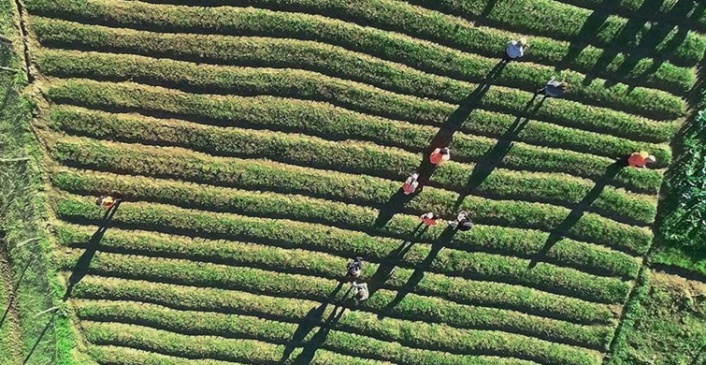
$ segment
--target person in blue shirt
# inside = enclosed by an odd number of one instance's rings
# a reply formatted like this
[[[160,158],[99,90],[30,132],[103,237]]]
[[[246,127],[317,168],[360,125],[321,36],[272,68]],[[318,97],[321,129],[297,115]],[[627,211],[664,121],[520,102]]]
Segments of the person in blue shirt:
[[[505,54],[502,61],[506,63],[523,57],[526,51],[530,46],[525,38],[518,40],[513,40],[508,42],[505,49]]]

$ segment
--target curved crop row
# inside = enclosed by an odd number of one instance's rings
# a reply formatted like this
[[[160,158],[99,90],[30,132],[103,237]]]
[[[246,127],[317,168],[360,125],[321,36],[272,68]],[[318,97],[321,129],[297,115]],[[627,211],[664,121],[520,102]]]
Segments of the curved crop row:
[[[155,182],[150,179],[91,174],[64,171],[56,173],[52,178],[55,187],[72,193],[84,195],[97,195],[108,192],[115,192],[130,200],[150,201],[222,212],[236,212],[250,216],[289,219],[323,224],[406,240],[419,223],[415,216],[394,215],[383,227],[376,225],[377,210],[354,205],[296,196],[244,191],[165,181]],[[599,274],[633,278],[638,264],[634,258],[617,252],[567,240],[558,247],[551,247],[545,256],[538,260],[572,267]],[[470,233],[459,232],[458,238],[450,242],[455,249],[476,250],[490,246],[490,253],[498,252],[501,247],[513,247],[513,242],[493,245],[480,241]],[[539,244],[525,244],[509,252],[519,257],[535,259],[542,248]],[[437,241],[443,229],[439,227],[417,236],[415,241],[430,243]],[[514,238],[506,233],[498,238]],[[488,227],[481,230],[502,231]],[[327,241],[325,234],[320,240]],[[529,236],[530,232],[522,231]]]
[[[412,36],[466,51],[483,54],[490,57],[499,56],[502,52],[502,46],[510,39],[520,39],[521,34],[476,25],[460,18],[409,5],[399,1],[383,0],[373,0],[354,4],[343,0],[299,0],[295,2],[288,0],[254,0],[234,2],[230,0],[200,0],[198,6],[218,6],[231,5],[264,7],[276,10],[313,13],[354,22],[358,24],[395,32],[402,31]],[[626,56],[613,50],[603,50],[589,45],[580,49],[572,47],[571,43],[542,37],[532,37],[532,50],[524,58],[528,60],[550,65],[557,65],[561,68],[572,68],[584,73],[597,73],[613,80],[627,80],[641,84],[648,82],[667,88],[675,88],[677,84],[691,88],[697,79],[694,70],[653,59],[644,59],[642,55]],[[146,2],[190,5],[194,5],[193,1],[177,0],[146,0]]]
[[[133,365],[137,364],[148,365],[246,365],[245,363],[228,361],[222,361],[207,359],[190,359],[160,354],[154,352],[139,350],[127,347],[115,346],[105,346],[89,345],[87,351],[91,357],[101,365]],[[320,362],[316,362],[312,361],[310,365],[324,365]],[[328,363],[325,365],[332,365],[337,363]]]
[[[226,120],[223,116],[207,111],[182,108],[188,107],[189,103],[170,104],[162,103],[161,113],[180,114],[194,122],[224,126],[238,126],[308,134],[331,140],[343,140],[350,139],[371,141],[381,145],[417,150],[431,141],[438,129],[433,126],[424,126],[372,116],[317,102],[292,99],[279,99],[275,102],[254,102],[260,100],[272,100],[265,97],[241,98],[238,103],[227,103],[232,113],[238,116],[238,121]],[[657,157],[658,166],[668,165],[671,159],[671,152],[667,145],[635,142],[620,138],[533,121],[514,135],[516,141],[544,147],[553,147],[607,157],[619,156],[627,151],[647,150]],[[138,119],[143,123],[157,123],[156,119],[131,115],[119,115],[68,105],[53,105],[49,117],[62,129],[79,132],[81,126],[97,123],[115,124],[117,120],[133,121]],[[468,134],[499,138],[516,127],[517,118],[502,114],[475,110],[469,118],[474,122],[461,124],[458,134],[453,137],[455,141],[473,137]],[[484,139],[475,138],[467,144],[488,147]],[[604,166],[605,160],[582,156],[582,163],[594,160]],[[279,111],[286,107],[287,113],[296,114],[299,118],[283,117]],[[455,153],[472,161],[472,156],[464,149]],[[214,104],[209,106],[209,110],[220,110],[212,98],[208,98]],[[200,96],[188,96],[189,100],[197,99],[202,100]]]
[[[406,172],[415,170],[419,165],[419,156],[415,154],[358,142],[333,142],[296,135],[229,128],[211,127],[180,122],[132,117],[128,119],[115,118],[59,120],[62,130],[81,135],[124,142],[136,142],[145,144],[180,147],[225,156],[252,157],[265,158],[300,165],[340,170],[399,180],[403,180],[407,176]],[[580,202],[591,190],[595,184],[563,175],[507,171],[503,169],[492,169],[482,181],[473,182],[473,194],[498,199],[518,199],[567,206]],[[622,222],[649,224],[654,219],[656,203],[653,199],[605,186],[587,209]],[[447,163],[438,167],[429,182],[433,186],[439,186],[466,194],[468,190],[468,178],[485,167],[482,158],[480,164],[472,165]],[[305,152],[316,157],[315,161],[299,157]],[[451,149],[461,144],[453,142]],[[459,148],[462,154],[469,149]],[[346,167],[339,167],[343,161]]]
[[[123,111],[137,111],[147,114],[172,116],[200,121],[205,118],[213,124],[233,125],[232,120],[245,119],[245,125],[271,118],[241,117],[265,110],[269,110],[273,118],[296,119],[282,129],[289,130],[296,129],[301,120],[295,115],[279,111],[291,105],[292,110],[301,110],[312,104],[263,96],[251,99],[230,96],[196,95],[160,88],[128,83],[112,84],[83,80],[63,81],[49,88],[47,95],[53,102],[77,104],[94,108]],[[468,160],[483,161],[489,168],[500,167],[520,169],[531,167],[533,171],[562,172],[576,176],[598,180],[605,176],[605,169],[612,163],[610,159],[589,156],[568,151],[559,151],[516,143],[506,139],[498,142],[481,137],[465,137],[459,132],[453,139],[459,145],[453,149],[461,156],[466,155]],[[639,192],[657,193],[662,181],[661,171],[649,169],[630,169],[624,168],[611,180],[611,184]],[[415,147],[404,140],[414,129],[407,133],[390,133],[393,139],[381,144],[403,146],[411,150],[422,151],[428,146],[432,131],[427,128],[426,137],[417,137],[413,143],[424,143]],[[308,115],[320,115],[324,124],[330,119],[309,110]],[[470,175],[461,176],[455,184],[461,184]],[[404,124],[387,125],[388,130],[398,125],[408,131]],[[283,108],[262,106],[281,103]],[[411,173],[405,169],[397,168],[401,174]],[[375,140],[380,142],[383,137],[379,137]],[[276,122],[269,122],[265,127]]]
[[[501,87],[467,83],[464,87],[453,81],[410,70],[406,73],[419,73],[422,77],[418,81],[402,72],[402,66],[384,61],[373,64],[366,62],[364,55],[346,55],[336,58],[331,46],[322,46],[316,53],[301,42],[315,46],[315,42],[245,37],[241,38],[205,35],[157,34],[149,32],[84,25],[76,23],[38,18],[33,22],[43,44],[70,48],[78,42],[83,48],[135,53],[157,57],[165,57],[196,62],[221,58],[231,59],[257,52],[253,47],[259,45],[284,48],[280,51],[267,50],[245,64],[258,65],[273,54],[281,53],[287,59],[306,62],[303,58],[325,59],[321,67],[336,67],[333,73],[356,79],[366,78],[372,84],[395,90],[402,90],[410,94],[419,94],[417,85],[428,84],[428,77],[436,79],[438,86],[431,87],[435,93],[451,93],[456,103],[472,108],[477,105],[489,110],[523,115],[532,110],[529,116],[558,124],[643,141],[660,142],[670,139],[678,125],[674,122],[660,122],[608,109],[585,105],[570,100],[549,98],[545,103],[531,92]],[[440,113],[425,117],[444,121],[457,107],[452,104],[424,100],[417,97],[398,94],[360,83],[338,79],[318,74],[303,80],[282,77],[278,85],[269,85],[265,74],[250,75],[217,66],[203,69],[194,64],[184,63],[172,64],[180,70],[161,71],[153,58],[151,67],[131,66],[134,62],[116,62],[100,70],[101,61],[88,65],[78,62],[73,65],[78,73],[93,74],[97,77],[122,80],[131,79],[211,92],[221,90],[231,93],[264,94],[324,100],[330,99],[334,102],[350,104],[363,95],[370,101],[385,99],[387,104],[411,104],[408,111]],[[343,90],[337,90],[336,83],[347,85]],[[314,80],[319,88],[306,87]],[[368,104],[363,103],[357,107],[364,110]],[[395,112],[382,107],[378,111]],[[232,49],[240,49],[244,52],[233,53]],[[402,119],[393,114],[383,116]],[[329,86],[322,91],[322,82]]]
[[[214,336],[191,336],[147,327],[115,323],[102,323],[85,321],[83,325],[89,341],[102,345],[118,345],[189,358],[210,358],[229,361],[233,360],[269,364],[282,364],[286,365],[306,363],[312,363],[364,365],[395,365],[383,360],[374,360],[369,357],[382,358],[396,356],[413,362],[418,361],[446,365],[481,365],[498,364],[527,365],[528,363],[513,359],[502,360],[497,358],[488,359],[484,361],[484,357],[472,356],[463,357],[453,356],[436,356],[429,352],[411,352],[407,354],[397,346],[380,341],[354,336],[339,335],[335,332],[315,338],[308,337],[304,344],[304,350],[299,350],[294,343],[291,355],[284,344],[278,345],[257,340],[230,339]],[[310,346],[323,346],[323,349],[307,350],[306,345],[311,341],[323,341]],[[331,348],[344,350],[346,355],[326,350]],[[247,357],[247,350],[254,351],[251,357]],[[260,320],[262,326],[269,323],[265,320]],[[386,347],[397,351],[384,352]]]
[[[599,357],[597,353],[562,345],[531,339],[521,336],[490,331],[462,331],[439,327],[419,322],[412,323],[391,319],[375,320],[375,317],[357,312],[348,312],[345,306],[338,310],[326,313],[328,318],[334,318],[342,311],[341,318],[323,330],[324,320],[314,320],[306,324],[313,328],[300,342],[305,346],[310,342],[316,342],[319,346],[344,353],[354,353],[369,350],[358,355],[402,363],[413,363],[458,364],[473,359],[462,354],[492,354],[545,362],[549,364],[593,364]],[[77,312],[78,317],[89,321],[136,324],[191,335],[213,335],[228,338],[248,337],[275,343],[291,343],[297,333],[298,324],[242,315],[176,310],[159,306],[109,302],[97,304],[78,303]],[[316,341],[319,335],[323,341]]]
[[[224,8],[214,9],[190,7],[157,6],[143,3],[93,0],[69,3],[57,10],[66,18],[65,12],[71,12],[71,19],[87,20],[93,24],[145,28],[159,27],[160,31],[211,33],[237,36],[252,35],[279,37],[285,33],[288,37],[327,43],[401,63],[429,73],[482,83],[498,61],[456,51],[374,29],[305,14],[284,13],[252,8]],[[650,117],[675,118],[684,114],[685,103],[677,97],[664,92],[641,87],[633,88],[624,84],[606,85],[605,80],[594,80],[589,84],[572,90],[565,98],[589,104],[609,107]],[[230,61],[238,63],[267,62],[263,64],[278,67],[292,67],[339,72],[351,57],[357,56],[336,48],[326,48],[327,58],[319,58],[323,45],[292,41],[281,45],[247,42],[236,55],[231,55]],[[535,86],[557,74],[554,68],[526,63],[511,63],[489,81],[494,84],[532,91]],[[414,93],[453,102],[445,93],[429,88],[442,81],[412,69],[398,67],[397,72],[412,78],[427,78],[427,83],[416,83]],[[586,76],[575,72],[563,71],[561,77],[573,85],[581,85]],[[369,83],[376,79],[361,74],[348,73],[346,77]],[[367,58],[370,70],[375,63],[381,69],[388,64],[372,58]],[[361,69],[361,58],[357,57],[357,67]],[[42,9],[53,14],[57,9]],[[459,82],[453,82],[460,87],[465,86]],[[228,59],[220,56],[219,61]],[[332,63],[341,65],[335,68]]]
[[[528,228],[553,231],[562,227],[560,232],[555,232],[561,236],[576,237],[603,245],[620,247],[624,250],[636,253],[643,252],[651,243],[651,232],[647,229],[618,223],[576,208],[572,214],[568,209],[544,204],[518,201],[497,201],[471,195],[460,197],[452,192],[441,205],[438,200],[430,206],[422,206],[417,208],[425,212],[433,209],[438,214],[449,216],[457,214],[455,209],[451,208],[454,197],[459,208],[467,210],[473,219],[485,224],[497,224],[508,225],[520,228]],[[105,155],[110,153],[110,146],[103,143],[87,142],[77,144],[64,140],[52,147],[54,157],[70,165],[112,172],[121,172],[112,162],[95,159],[96,154]],[[230,165],[218,164],[211,172],[198,168],[202,174],[217,174],[213,177],[199,176],[192,178],[183,174],[177,174],[176,178],[199,182],[208,182],[211,178],[221,179],[220,175],[225,173],[223,166],[237,176],[241,172],[230,170]],[[167,170],[166,176],[175,175],[174,168],[179,165],[188,165],[187,161],[171,161],[167,165],[146,167],[150,169]],[[403,204],[402,199],[394,198],[399,187],[390,189],[389,182],[387,187],[389,195],[384,199],[387,209],[396,209],[394,200],[400,200],[396,205]],[[108,157],[119,164],[130,166],[141,161],[124,155]],[[424,191],[444,192],[428,186]],[[148,174],[154,176],[155,170]]]
[[[427,254],[405,256],[405,261],[409,266],[426,264],[432,270],[466,277],[522,284],[561,294],[565,294],[605,303],[618,303],[624,300],[631,284],[615,278],[599,277],[570,269],[539,262],[533,269],[527,270],[531,261],[516,258],[476,252],[453,251],[449,250],[438,252],[443,246],[443,241],[431,246],[417,245],[415,252]],[[132,202],[121,209],[113,220],[122,227],[137,228],[150,227],[154,230],[179,234],[218,238],[233,238],[243,231],[238,217],[230,214],[197,212],[165,205]],[[65,220],[73,222],[83,220],[99,222],[100,212],[96,211],[87,200],[81,200],[74,197],[66,197],[59,200],[56,204],[57,215]],[[399,243],[387,244],[388,255],[399,247]],[[293,222],[281,221],[284,230]],[[351,251],[346,256],[355,256],[356,252]],[[275,224],[279,220],[271,220],[271,224]],[[438,292],[434,295],[445,295]]]
[[[425,322],[452,332],[462,329],[485,330],[495,330],[590,348],[603,349],[612,335],[613,326],[584,326],[497,308],[476,307],[458,304],[440,299],[408,294],[392,308],[389,303],[395,303],[396,292],[380,289],[374,291],[374,295],[358,308],[357,320],[364,321],[372,320],[376,313],[405,321],[410,324]],[[234,313],[269,318],[281,321],[293,322],[306,319],[309,310],[322,304],[314,301],[277,297],[270,297],[242,292],[229,291],[222,297],[215,296],[206,289],[201,289],[195,298],[181,299],[185,293],[181,291],[168,296],[158,292],[147,292],[145,298],[138,301],[164,305],[171,308],[211,312]],[[364,334],[364,328],[350,326],[346,329]],[[96,298],[100,300],[113,300],[113,294],[108,293],[106,297]],[[228,249],[234,248],[230,243],[224,246]],[[195,245],[208,242],[197,241]],[[430,313],[428,307],[435,309]],[[446,324],[453,327],[447,329]],[[200,298],[199,303],[194,300]],[[257,253],[252,251],[249,255]]]
[[[481,16],[492,23],[513,28],[521,32],[529,32],[580,43],[587,43],[607,47],[634,48],[654,57],[672,59],[676,64],[693,66],[700,61],[706,50],[706,37],[693,31],[678,29],[670,24],[646,23],[636,24],[627,19],[606,13],[601,25],[589,35],[582,32],[585,24],[594,21],[590,16],[596,16],[597,12],[549,0],[408,0],[408,2],[449,13],[475,17]],[[518,11],[519,7],[524,11]]]

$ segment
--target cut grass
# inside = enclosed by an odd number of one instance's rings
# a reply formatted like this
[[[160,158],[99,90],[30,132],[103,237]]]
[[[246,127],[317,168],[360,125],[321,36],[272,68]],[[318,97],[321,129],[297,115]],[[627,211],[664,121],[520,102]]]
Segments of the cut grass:
[[[513,227],[539,229],[550,231],[560,227],[570,213],[568,209],[544,204],[515,201],[498,201],[472,196],[466,196],[458,209],[466,209],[472,217],[480,223],[509,225]],[[648,229],[618,223],[604,218],[592,213],[582,213],[565,232],[564,236],[609,246],[617,245],[628,252],[644,252],[650,244],[651,234]],[[104,171],[142,173],[133,170],[137,167],[156,169],[159,165],[143,165],[142,157],[136,160],[126,155],[113,155],[111,149],[115,144],[98,143],[75,138],[58,142],[51,148],[56,159],[75,165]],[[223,160],[211,160],[208,165],[199,167],[181,161],[168,164],[161,163],[161,169],[167,169],[163,174],[153,170],[151,175],[159,177],[172,176],[200,183],[219,181],[230,175],[237,179],[241,171],[232,169],[236,160],[226,159],[229,163],[222,163]],[[449,216],[456,214],[456,209],[452,208],[453,201],[459,202],[458,195],[429,187],[424,191],[432,191],[441,195],[430,196],[430,204],[419,207],[417,211],[425,212],[431,210],[439,214]],[[377,192],[377,196],[386,196],[381,203],[394,213],[397,208],[389,206],[390,197],[396,194],[400,186],[392,187],[388,181],[385,192]],[[180,149],[172,149],[173,156],[194,157],[203,159],[203,155],[186,152]],[[115,156],[109,159],[95,159],[99,155]],[[197,174],[195,180],[189,177],[193,172]],[[129,170],[115,167],[124,164]],[[203,173],[209,171],[210,177],[206,178]],[[174,168],[184,171],[176,174]],[[213,185],[224,185],[222,181]],[[344,190],[351,190],[348,185]]]

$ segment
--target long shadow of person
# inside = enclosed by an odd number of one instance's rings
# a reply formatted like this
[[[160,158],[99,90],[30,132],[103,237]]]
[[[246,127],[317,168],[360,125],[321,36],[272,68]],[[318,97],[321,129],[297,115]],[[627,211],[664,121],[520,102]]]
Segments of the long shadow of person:
[[[318,320],[313,326],[320,325],[319,329],[309,340],[305,342],[301,353],[293,360],[292,364],[300,364],[302,365],[311,363],[317,350],[321,348],[332,328],[335,327],[342,317],[346,309],[346,307],[337,304],[331,312],[328,318],[320,324]],[[282,363],[290,356],[292,351],[290,351],[288,355],[284,357]],[[297,346],[293,347],[295,348],[302,344],[303,336],[299,341]]]
[[[67,300],[71,295],[73,289],[88,273],[90,269],[90,264],[97,251],[104,236],[107,230],[111,226],[111,222],[120,205],[121,201],[119,199],[111,208],[106,211],[98,229],[92,236],[88,242],[85,251],[78,259],[68,280],[68,285],[63,300]]]
[[[53,312],[47,323],[40,334],[29,352],[25,358],[22,364],[27,364],[29,360],[39,346],[42,340],[48,331],[50,327],[52,327],[55,323],[56,316],[56,312]]]
[[[35,259],[33,254],[23,268],[19,277],[17,281],[13,287],[11,292],[12,294],[9,299],[8,304],[5,311],[0,319],[0,328],[2,327],[13,305],[16,298],[16,294],[22,281],[28,269]]]
[[[499,138],[497,143],[486,151],[482,157],[478,160],[469,177],[467,185],[464,191],[460,192],[457,201],[455,202],[454,209],[458,209],[467,196],[471,195],[500,164],[514,146],[515,141],[521,132],[530,121],[530,117],[540,108],[545,99],[543,98],[530,111],[530,108],[537,96],[536,93],[531,100],[525,105],[522,112],[527,117],[517,116],[513,123],[503,135]]]
[[[542,248],[530,262],[529,267],[530,269],[535,267],[539,261],[543,259],[552,247],[567,234],[570,229],[574,226],[592,204],[600,195],[604,189],[623,168],[627,166],[627,158],[622,158],[607,167],[603,176],[597,181],[592,189],[586,194],[582,200],[576,203],[565,219],[554,229],[550,233]]]
[[[441,250],[450,243],[457,231],[451,227],[447,227],[433,244],[429,253],[421,263],[417,265],[414,271],[408,280],[398,291],[395,297],[382,309],[378,315],[378,319],[382,319],[404,299],[408,294],[414,290],[424,277],[425,273],[429,268],[438,255]]]
[[[383,287],[385,283],[394,273],[396,267],[403,258],[407,252],[411,249],[414,244],[416,239],[420,237],[427,231],[428,227],[421,223],[420,223],[412,234],[412,237],[404,241],[394,250],[389,253],[380,263],[377,270],[371,277],[368,284],[370,296],[371,296],[378,290]]]

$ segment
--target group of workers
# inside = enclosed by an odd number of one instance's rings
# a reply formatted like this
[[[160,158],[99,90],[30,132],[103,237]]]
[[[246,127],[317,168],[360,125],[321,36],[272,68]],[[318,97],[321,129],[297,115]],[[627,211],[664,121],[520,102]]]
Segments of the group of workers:
[[[364,302],[370,295],[367,284],[359,281],[363,267],[363,260],[360,256],[347,265],[346,279],[351,280],[351,287],[356,303]],[[523,57],[530,46],[525,38],[508,42],[501,62],[506,64]],[[568,82],[559,81],[552,77],[544,86],[536,89],[535,94],[543,94],[548,97],[560,98],[569,88]],[[656,158],[645,151],[631,153],[625,160],[626,164],[634,168],[644,168],[647,164],[656,162]],[[455,230],[464,231],[472,230],[473,224],[467,212],[461,210],[455,220],[446,221],[450,227]],[[450,160],[450,151],[448,147],[434,149],[429,156],[429,162],[434,166]],[[406,195],[414,194],[419,187],[419,174],[415,172],[406,179],[402,187],[402,192]],[[103,195],[96,199],[96,205],[108,210],[115,206],[120,200],[108,195]],[[436,225],[441,218],[431,211],[420,216],[421,223],[427,227]]]

